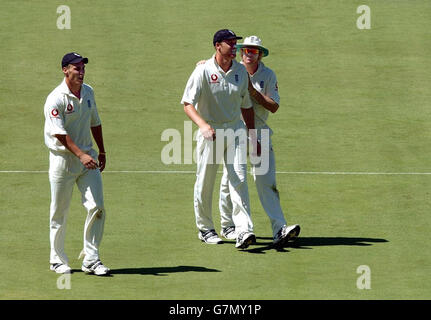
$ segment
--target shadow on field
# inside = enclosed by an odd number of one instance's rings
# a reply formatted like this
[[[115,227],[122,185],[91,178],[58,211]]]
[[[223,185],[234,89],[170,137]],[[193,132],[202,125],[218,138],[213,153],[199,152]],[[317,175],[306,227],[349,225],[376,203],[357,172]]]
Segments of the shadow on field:
[[[164,276],[168,273],[191,272],[220,272],[220,270],[194,266],[177,266],[175,267],[165,267],[131,268],[115,269],[111,270],[111,275],[120,274],[134,274],[149,275]]]
[[[289,242],[283,247],[275,247],[272,243],[272,238],[268,237],[257,237],[256,239],[258,240],[251,249],[245,250],[245,252],[261,254],[265,253],[264,251],[272,250],[273,249],[279,252],[290,252],[285,248],[306,249],[312,249],[312,247],[321,246],[370,246],[374,243],[378,243],[389,242],[385,239],[374,238],[352,237],[301,237],[297,238],[294,242]],[[267,242],[258,241],[261,240],[271,240]],[[261,246],[259,247],[254,247],[255,246]]]
[[[378,243],[389,242],[385,239],[374,238],[352,237],[299,237],[296,241],[290,244],[291,247],[309,249],[308,247],[319,246],[337,246],[335,245],[354,246],[370,246],[374,243]]]

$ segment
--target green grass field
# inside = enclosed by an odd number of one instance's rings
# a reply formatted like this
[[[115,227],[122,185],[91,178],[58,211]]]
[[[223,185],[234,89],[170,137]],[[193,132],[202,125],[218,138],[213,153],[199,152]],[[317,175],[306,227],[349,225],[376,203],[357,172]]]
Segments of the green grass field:
[[[22,1],[2,0],[0,7],[0,151],[0,299],[119,299],[195,299],[276,299],[430,299],[431,252],[428,239],[430,227],[431,157],[431,90],[429,78],[431,71],[431,2],[424,0],[369,0],[217,1],[74,1],[68,4],[71,10],[71,30],[58,30],[57,24],[59,1]],[[271,248],[271,231],[268,219],[259,202],[251,175],[249,186],[257,243],[243,251],[236,250],[233,241],[215,247],[198,241],[193,212],[194,173],[162,173],[166,171],[195,171],[195,165],[164,165],[161,160],[162,132],[170,127],[182,131],[186,118],[180,102],[186,82],[196,62],[213,55],[212,38],[215,31],[227,27],[242,36],[257,34],[271,51],[263,61],[277,73],[281,98],[280,110],[268,121],[274,131],[273,142],[277,160],[278,182],[282,205],[289,223],[299,223],[303,229],[297,243],[280,251]],[[43,140],[43,106],[48,93],[62,81],[60,61],[65,52],[76,51],[89,58],[85,82],[94,87],[108,155],[106,170],[103,174],[107,217],[100,258],[113,270],[110,278],[88,276],[78,271],[85,212],[81,205],[79,191],[75,189],[69,215],[66,248],[73,270],[70,290],[58,290],[58,275],[49,270],[49,208],[48,153]],[[356,8],[364,3],[371,8],[371,30],[358,30]],[[371,289],[357,289],[357,267],[367,265],[371,271]],[[215,192],[213,217],[218,227],[217,191]]]

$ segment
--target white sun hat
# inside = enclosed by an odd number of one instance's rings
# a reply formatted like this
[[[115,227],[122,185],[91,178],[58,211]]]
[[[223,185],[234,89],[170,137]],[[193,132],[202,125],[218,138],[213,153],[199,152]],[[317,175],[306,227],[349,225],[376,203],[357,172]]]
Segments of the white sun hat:
[[[252,35],[253,36],[246,37],[243,42],[244,43],[238,44],[237,43],[237,48],[242,49],[240,48],[249,47],[256,47],[260,49],[263,53],[263,57],[267,56],[269,54],[269,50],[262,45],[262,42],[260,38],[256,36]]]

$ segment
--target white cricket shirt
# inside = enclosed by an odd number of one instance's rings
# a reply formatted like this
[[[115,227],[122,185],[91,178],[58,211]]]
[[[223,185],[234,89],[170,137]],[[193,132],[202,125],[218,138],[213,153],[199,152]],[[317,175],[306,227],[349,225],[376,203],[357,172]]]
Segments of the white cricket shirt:
[[[244,66],[234,60],[230,69],[226,72],[218,65],[214,55],[203,64],[198,65],[193,72],[188,81],[181,101],[182,104],[189,103],[193,105],[204,120],[208,122],[221,123],[232,122],[241,118],[241,108],[247,109],[252,107],[252,103],[248,91],[248,74]]]
[[[249,75],[254,88],[259,92],[275,101],[278,105],[280,102],[280,96],[279,98],[277,79],[275,73],[269,68],[265,66],[263,62],[260,61],[257,70],[253,75]],[[266,126],[266,120],[268,119],[269,111],[261,105],[252,99],[253,106],[255,114],[255,124],[256,128]]]
[[[57,133],[63,135],[68,134],[74,142],[82,151],[87,152],[91,150],[92,144],[91,128],[100,125],[101,123],[96,106],[93,89],[85,83],[81,88],[81,98],[79,99],[70,91],[64,79],[62,83],[51,92],[48,96],[44,107],[45,123],[44,131],[45,143],[48,148],[55,151],[60,151],[69,152],[65,147],[55,136]]]

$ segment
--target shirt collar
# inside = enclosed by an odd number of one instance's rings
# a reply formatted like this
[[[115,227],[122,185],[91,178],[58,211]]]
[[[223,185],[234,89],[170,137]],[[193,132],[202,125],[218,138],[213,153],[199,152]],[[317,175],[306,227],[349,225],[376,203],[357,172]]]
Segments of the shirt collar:
[[[220,72],[227,74],[233,70],[237,67],[238,63],[235,59],[232,60],[232,64],[229,70],[226,72],[221,68],[217,62],[214,54],[211,60],[216,69]]]
[[[76,97],[71,91],[67,84],[66,85],[65,77],[59,87],[62,94],[65,94],[71,96]],[[80,93],[81,97],[82,98],[84,94],[84,84],[83,86],[82,84]]]

